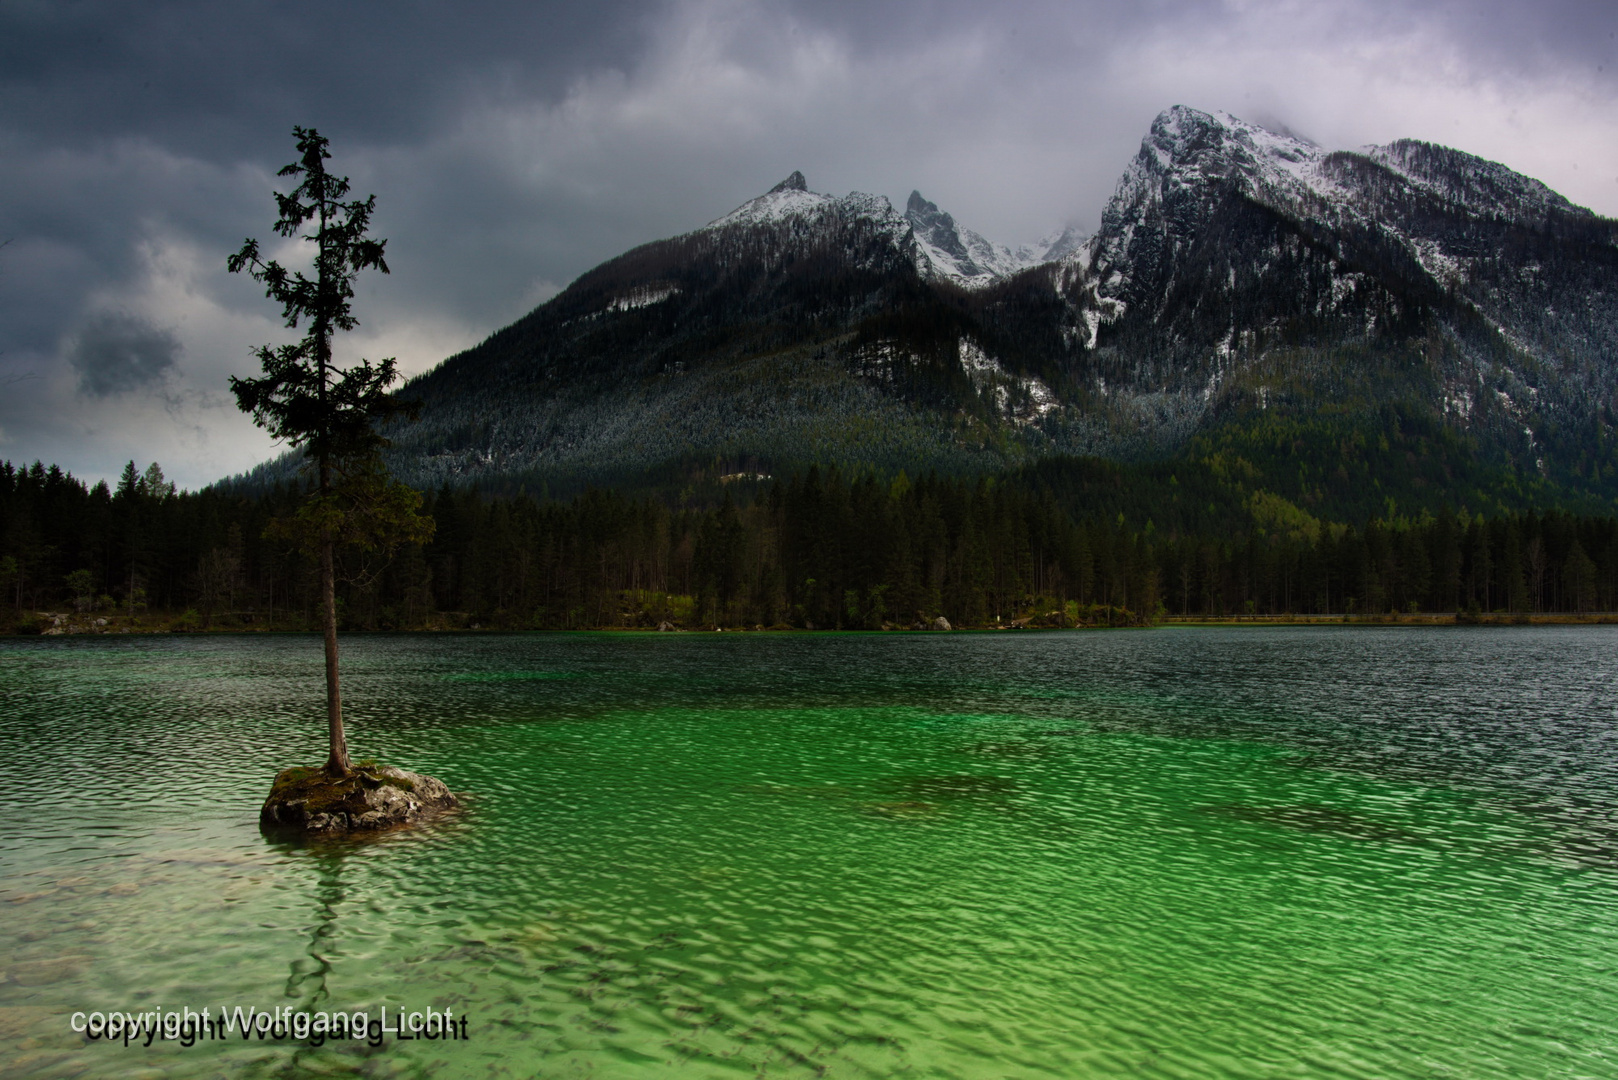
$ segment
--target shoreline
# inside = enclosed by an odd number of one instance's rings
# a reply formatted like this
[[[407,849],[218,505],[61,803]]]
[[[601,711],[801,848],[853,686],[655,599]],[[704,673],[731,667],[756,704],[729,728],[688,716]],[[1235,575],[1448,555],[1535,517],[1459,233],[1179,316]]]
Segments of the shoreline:
[[[1165,616],[1154,625],[1172,626],[1297,625],[1339,626],[1344,625],[1389,626],[1466,626],[1475,625],[1498,626],[1547,625],[1618,625],[1618,612],[1570,613],[1519,613],[1493,612],[1476,614],[1448,612],[1444,613],[1414,613],[1367,615],[1345,614],[1320,615],[1275,614],[1271,615]]]
[[[1618,625],[1618,612],[1566,613],[1471,613],[1440,612],[1366,615],[1340,614],[1164,615],[1153,621],[1044,626],[1010,623],[952,627],[948,630],[889,625],[880,629],[696,625],[688,627],[605,626],[566,628],[536,628],[444,625],[383,629],[343,629],[342,635],[397,634],[458,634],[567,633],[632,634],[692,633],[793,634],[919,634],[1139,630],[1163,627],[1297,626],[1302,627],[1382,626],[1428,627],[1491,626]],[[177,620],[149,617],[107,619],[100,625],[81,623],[66,617],[34,633],[0,632],[0,637],[22,638],[43,637],[266,635],[319,633],[315,628],[260,625],[176,626]],[[55,613],[39,613],[49,619]]]

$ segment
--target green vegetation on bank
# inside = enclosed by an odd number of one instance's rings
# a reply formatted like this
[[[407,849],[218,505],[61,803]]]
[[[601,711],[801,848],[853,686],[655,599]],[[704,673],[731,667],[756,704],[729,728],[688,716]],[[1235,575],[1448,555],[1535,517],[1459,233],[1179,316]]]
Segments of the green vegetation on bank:
[[[709,501],[591,491],[565,501],[440,489],[421,508],[437,526],[429,543],[404,547],[388,562],[358,549],[339,553],[339,619],[345,629],[772,626],[855,629],[908,626],[943,615],[955,626],[1117,624],[1169,616],[1322,615],[1442,612],[1575,613],[1618,609],[1618,518],[1560,512],[1391,511],[1356,523],[1327,520],[1279,493],[1220,482],[1207,467],[1125,466],[1084,459],[1054,459],[996,478],[881,477],[815,470],[747,485],[731,483]],[[101,629],[316,628],[319,624],[318,565],[266,527],[297,504],[299,492],[281,487],[257,497],[221,491],[175,492],[157,468],[127,467],[118,485],[86,485],[56,467],[0,465],[0,582],[12,626],[25,633],[56,629],[39,611],[66,612],[65,625]]]

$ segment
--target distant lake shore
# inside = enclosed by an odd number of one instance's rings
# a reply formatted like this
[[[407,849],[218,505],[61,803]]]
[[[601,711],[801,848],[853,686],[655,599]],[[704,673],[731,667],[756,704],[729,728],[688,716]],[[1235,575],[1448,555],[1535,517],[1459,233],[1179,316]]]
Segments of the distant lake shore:
[[[1149,620],[1120,609],[1109,622],[1105,616],[1066,625],[1021,620],[950,627],[949,633],[1118,629],[1148,629],[1153,627],[1310,626],[1499,626],[1618,625],[1618,612],[1459,612],[1292,614],[1165,615]],[[222,617],[213,626],[202,625],[193,613],[79,614],[37,611],[29,629],[11,629],[8,637],[199,634],[312,633],[316,629],[295,619],[270,621],[262,616]],[[886,625],[879,629],[792,626],[734,625],[599,626],[574,628],[538,627],[441,619],[421,626],[343,629],[343,634],[391,634],[552,632],[657,633],[776,633],[799,634],[852,633],[937,634],[945,631],[908,625]]]
[[[1618,612],[1569,613],[1451,612],[1422,612],[1418,613],[1352,614],[1268,614],[1210,616],[1164,616],[1157,625],[1191,626],[1278,625],[1389,625],[1412,626],[1496,625],[1618,625]]]

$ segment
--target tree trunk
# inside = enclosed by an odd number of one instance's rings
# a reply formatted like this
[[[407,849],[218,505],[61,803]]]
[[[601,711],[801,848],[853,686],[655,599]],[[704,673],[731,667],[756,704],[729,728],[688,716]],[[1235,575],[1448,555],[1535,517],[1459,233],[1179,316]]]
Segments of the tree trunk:
[[[321,581],[329,738],[330,750],[325,770],[332,777],[348,776],[352,771],[342,720],[338,647],[336,629],[334,542],[330,531],[325,531],[321,541]],[[320,414],[324,420],[318,436],[318,490],[320,499],[331,495],[330,431],[328,404],[328,383],[331,355],[331,330],[327,313],[332,307],[332,286],[327,246],[327,199],[319,199],[319,222],[318,289],[322,306],[314,315],[311,331],[316,346]],[[316,156],[315,167],[319,169],[320,161]]]
[[[352,768],[346,744],[342,719],[335,600],[335,580],[333,544],[328,537],[321,545],[321,585],[323,604],[324,643],[330,754],[325,769],[328,774],[337,777],[349,775]]]

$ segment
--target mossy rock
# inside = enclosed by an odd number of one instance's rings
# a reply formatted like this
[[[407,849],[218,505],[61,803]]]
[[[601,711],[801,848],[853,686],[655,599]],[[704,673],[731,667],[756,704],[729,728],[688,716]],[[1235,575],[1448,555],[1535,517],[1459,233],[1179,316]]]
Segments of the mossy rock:
[[[409,823],[457,805],[457,800],[444,783],[436,778],[369,762],[360,762],[347,777],[334,778],[320,768],[294,767],[279,772],[260,814],[261,825],[267,828],[292,829],[311,834],[338,834],[386,829]]]

